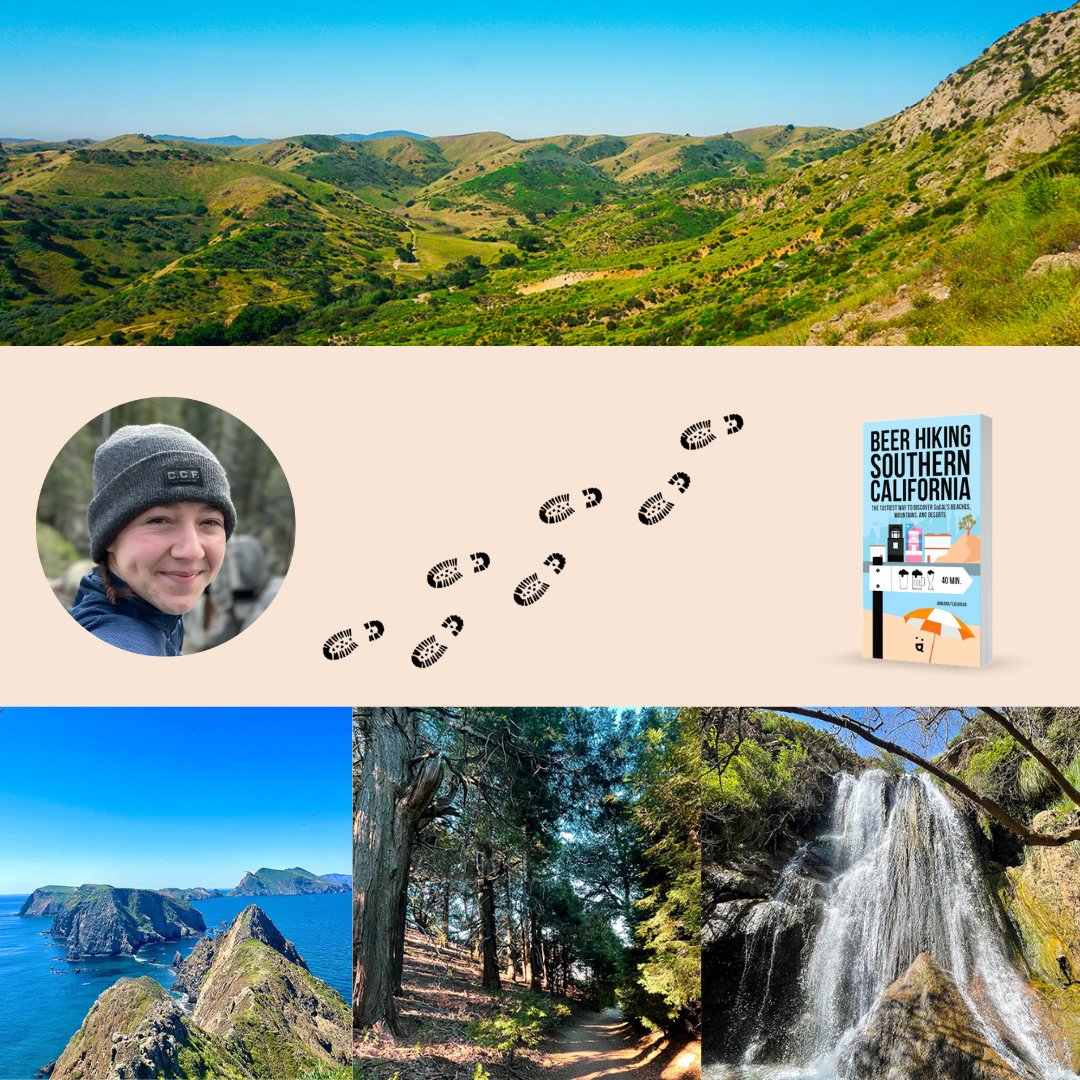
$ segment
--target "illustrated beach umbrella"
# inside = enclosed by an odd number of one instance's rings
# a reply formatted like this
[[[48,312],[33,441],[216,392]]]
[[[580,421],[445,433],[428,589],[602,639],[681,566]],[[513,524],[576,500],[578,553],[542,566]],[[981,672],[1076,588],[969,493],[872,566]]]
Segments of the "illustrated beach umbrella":
[[[938,608],[922,608],[907,614],[904,618],[905,623],[914,623],[917,629],[934,634],[936,644],[936,637],[949,637],[961,640],[974,638],[974,632],[962,621],[955,616]],[[928,662],[932,662],[933,642],[930,657]]]

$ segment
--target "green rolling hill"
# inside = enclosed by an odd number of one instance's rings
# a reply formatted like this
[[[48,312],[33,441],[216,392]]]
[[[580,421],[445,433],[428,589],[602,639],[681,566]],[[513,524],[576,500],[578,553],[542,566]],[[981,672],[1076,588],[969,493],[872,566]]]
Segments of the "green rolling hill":
[[[313,133],[254,145],[210,145],[129,134],[95,144],[3,144],[0,160],[0,342],[15,343],[743,344],[1076,343],[1080,328],[1080,39],[1076,7],[1028,20],[901,113],[853,131],[787,124],[716,134],[561,135],[521,141],[493,131],[419,140],[403,132],[358,142]]]

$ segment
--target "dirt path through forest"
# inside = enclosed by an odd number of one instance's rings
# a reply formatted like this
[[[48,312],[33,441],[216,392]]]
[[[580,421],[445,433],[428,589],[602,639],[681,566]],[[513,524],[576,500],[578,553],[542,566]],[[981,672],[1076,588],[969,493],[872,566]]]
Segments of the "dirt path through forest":
[[[673,1045],[659,1033],[644,1036],[624,1020],[620,1009],[612,1008],[600,1013],[589,1013],[560,1029],[558,1036],[558,1050],[547,1055],[550,1063],[552,1080],[598,1080],[602,1077],[633,1073],[634,1080],[676,1080],[701,1076],[699,1044]]]

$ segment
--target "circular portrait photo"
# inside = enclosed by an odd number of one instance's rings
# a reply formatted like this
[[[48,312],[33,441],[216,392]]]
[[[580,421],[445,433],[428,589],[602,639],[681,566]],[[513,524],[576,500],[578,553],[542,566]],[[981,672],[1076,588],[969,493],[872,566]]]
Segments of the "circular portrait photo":
[[[117,648],[142,655],[173,657],[212,649],[244,632],[265,612],[282,585],[291,560],[295,534],[294,506],[288,482],[274,455],[256,433],[232,415],[198,400],[164,397],[124,402],[87,422],[58,453],[45,478],[37,507],[37,544],[42,567],[56,596],[78,624],[91,634]]]

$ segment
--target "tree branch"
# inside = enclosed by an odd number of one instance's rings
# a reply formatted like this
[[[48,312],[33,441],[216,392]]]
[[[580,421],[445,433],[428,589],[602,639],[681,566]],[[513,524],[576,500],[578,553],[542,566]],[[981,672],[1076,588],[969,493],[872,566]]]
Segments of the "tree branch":
[[[1080,807],[1080,794],[1055,765],[1038,748],[1031,739],[1004,714],[991,707],[979,707],[982,712],[994,720],[1002,727],[1029,753],[1035,758],[1057,785],[1069,798],[1074,804]]]
[[[866,726],[842,716],[833,716],[819,710],[789,707],[769,707],[772,711],[792,713],[841,727],[854,733],[873,745],[902,757],[925,769],[984,810],[1021,839],[1027,846],[1061,846],[1072,841],[1080,841],[1080,827],[1065,832],[1051,835],[1034,832],[1010,815],[992,800],[978,794],[966,784],[928,760],[900,745],[881,738],[868,730]]]

